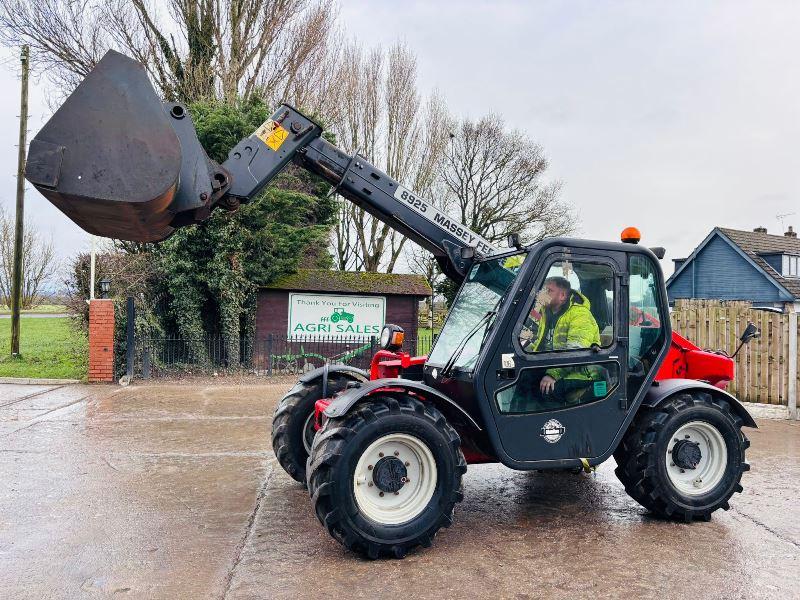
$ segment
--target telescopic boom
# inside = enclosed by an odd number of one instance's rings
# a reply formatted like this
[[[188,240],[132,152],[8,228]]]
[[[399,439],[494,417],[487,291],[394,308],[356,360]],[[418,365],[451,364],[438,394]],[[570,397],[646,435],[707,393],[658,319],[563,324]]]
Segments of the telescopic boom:
[[[343,196],[432,253],[448,277],[461,281],[475,258],[498,251],[491,243],[456,221],[358,155],[348,155],[321,137],[322,127],[286,104],[252,134],[238,143],[221,166],[209,159],[201,146],[187,110],[182,104],[160,102],[141,64],[112,50],[100,61],[31,142],[25,177],[45,196],[86,231],[102,236],[149,243],[163,240],[180,227],[204,221],[217,206],[231,210],[252,199],[291,162],[324,178]]]

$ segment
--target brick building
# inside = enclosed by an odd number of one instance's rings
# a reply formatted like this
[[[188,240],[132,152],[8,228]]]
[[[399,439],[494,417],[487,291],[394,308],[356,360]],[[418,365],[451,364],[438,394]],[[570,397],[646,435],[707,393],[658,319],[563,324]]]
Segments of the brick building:
[[[430,296],[431,290],[424,277],[416,275],[352,272],[312,269],[301,269],[297,273],[283,277],[271,285],[263,288],[258,292],[256,323],[256,341],[263,340],[271,335],[275,338],[310,336],[335,339],[342,336],[365,337],[378,336],[383,323],[394,323],[404,328],[410,341],[416,338],[420,300]]]

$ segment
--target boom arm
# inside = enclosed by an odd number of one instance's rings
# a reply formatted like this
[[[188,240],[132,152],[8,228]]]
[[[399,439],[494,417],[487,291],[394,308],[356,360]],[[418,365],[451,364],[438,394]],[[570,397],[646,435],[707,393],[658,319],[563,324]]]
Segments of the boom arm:
[[[230,173],[231,185],[226,194],[245,202],[253,197],[279,173],[290,161],[322,177],[335,187],[338,193],[432,253],[448,276],[457,280],[463,279],[472,260],[465,248],[473,248],[476,255],[485,256],[497,251],[489,242],[463,225],[449,218],[428,202],[400,184],[359,155],[349,156],[321,137],[322,128],[291,107],[284,105],[252,135],[237,144],[222,167]]]
[[[142,64],[110,50],[31,141],[25,176],[45,196],[83,229],[100,236],[143,242],[160,242],[176,229],[206,220],[215,206],[233,209],[253,198],[291,162],[321,176],[335,187],[337,192],[434,254],[445,273],[453,279],[462,280],[475,255],[489,255],[496,250],[489,242],[452,219],[359,156],[349,156],[322,138],[320,126],[285,104],[253,134],[238,143],[222,166],[209,159],[199,142],[189,113],[181,104],[160,102]]]

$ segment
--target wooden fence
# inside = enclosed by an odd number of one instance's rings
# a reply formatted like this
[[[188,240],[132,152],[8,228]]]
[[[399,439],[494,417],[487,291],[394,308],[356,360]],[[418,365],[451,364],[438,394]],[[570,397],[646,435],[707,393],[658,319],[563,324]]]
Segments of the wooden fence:
[[[744,401],[781,405],[789,404],[790,320],[798,327],[796,318],[790,319],[790,315],[752,309],[748,302],[693,300],[677,300],[670,321],[674,330],[704,349],[721,350],[733,355],[739,343],[739,338],[750,320],[762,331],[760,338],[753,340],[740,351],[736,358],[736,377],[727,390]],[[798,379],[794,390],[800,389],[800,376]],[[793,371],[800,375],[800,366]],[[793,360],[799,361],[796,352]]]

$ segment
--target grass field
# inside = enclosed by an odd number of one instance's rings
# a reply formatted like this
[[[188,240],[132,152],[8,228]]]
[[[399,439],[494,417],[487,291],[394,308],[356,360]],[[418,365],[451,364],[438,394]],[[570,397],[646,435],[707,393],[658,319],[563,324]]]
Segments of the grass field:
[[[0,377],[85,379],[87,372],[87,341],[85,336],[76,330],[69,318],[28,318],[22,317],[20,321],[21,335],[21,358],[10,358],[10,319],[0,319]]]
[[[21,314],[34,314],[38,313],[55,314],[68,312],[66,305],[56,304],[41,304],[29,310],[23,310]],[[0,314],[10,314],[10,308],[4,305],[0,307]]]
[[[417,333],[418,353],[425,353],[429,352],[432,345],[432,330],[426,327],[419,327]],[[433,330],[437,335],[439,332],[439,328]]]

